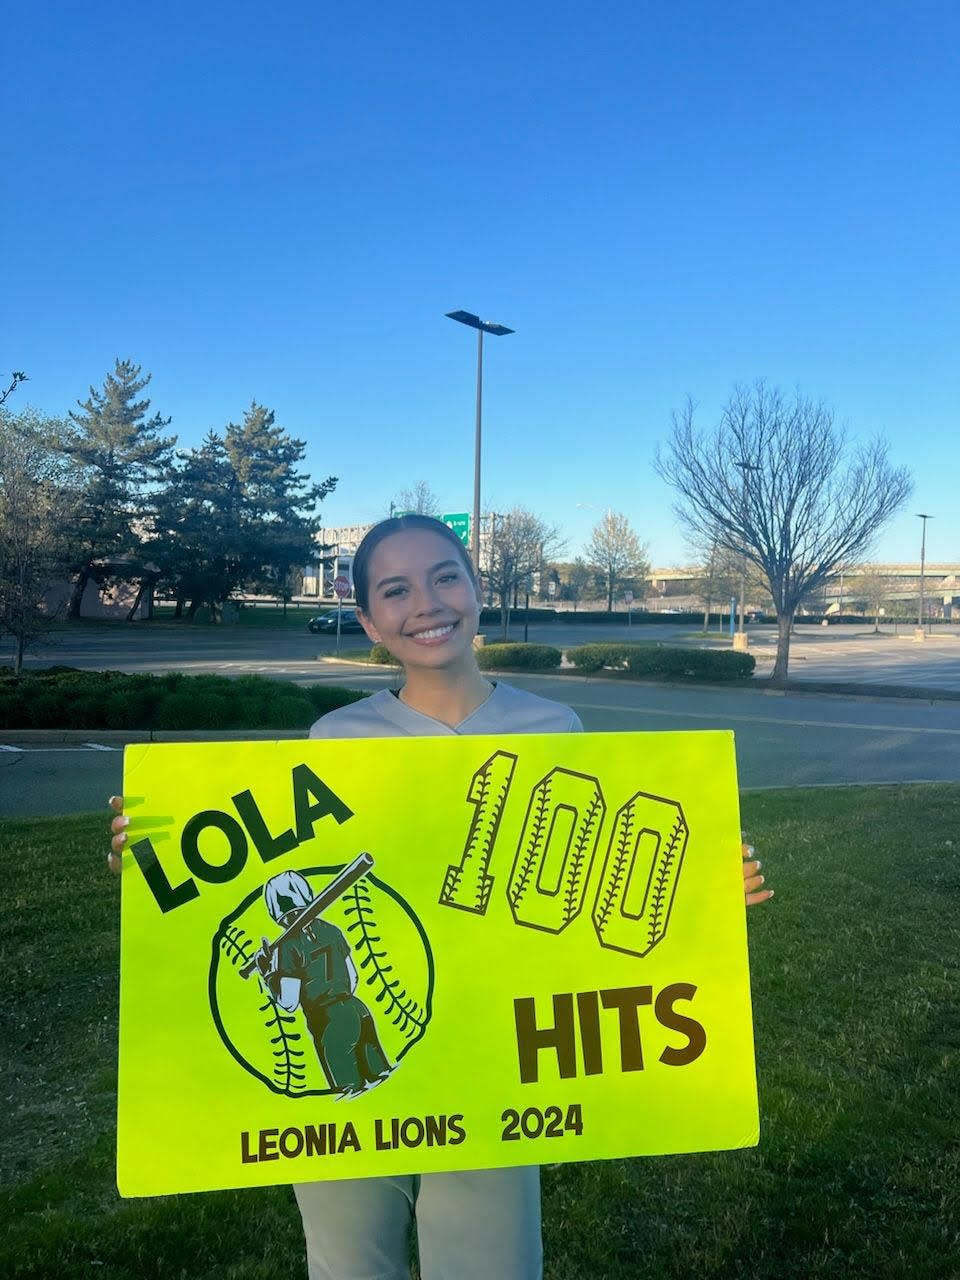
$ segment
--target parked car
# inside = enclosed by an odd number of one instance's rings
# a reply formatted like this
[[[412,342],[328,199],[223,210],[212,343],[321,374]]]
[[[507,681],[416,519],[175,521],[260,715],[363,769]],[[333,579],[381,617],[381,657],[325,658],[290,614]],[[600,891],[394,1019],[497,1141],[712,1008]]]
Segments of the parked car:
[[[337,610],[333,609],[328,612],[311,619],[308,624],[308,630],[314,634],[337,634]],[[357,615],[356,608],[346,607],[341,609],[340,622],[340,633],[362,633],[363,629]]]

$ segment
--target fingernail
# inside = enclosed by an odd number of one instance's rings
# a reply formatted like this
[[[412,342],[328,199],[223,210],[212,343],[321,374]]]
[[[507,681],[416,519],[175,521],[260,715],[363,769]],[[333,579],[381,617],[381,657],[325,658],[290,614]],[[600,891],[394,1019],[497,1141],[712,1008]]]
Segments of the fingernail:
[[[760,870],[762,866],[762,862],[758,859],[756,862],[756,867],[758,871]],[[751,850],[752,854],[753,850]]]
[[[118,843],[122,844],[127,841],[127,835],[124,833],[119,833],[115,838]]]
[[[748,855],[753,856],[755,852],[754,846],[748,844],[747,849]]]
[[[119,820],[119,825],[125,828],[129,825],[130,820],[129,817],[124,815]]]

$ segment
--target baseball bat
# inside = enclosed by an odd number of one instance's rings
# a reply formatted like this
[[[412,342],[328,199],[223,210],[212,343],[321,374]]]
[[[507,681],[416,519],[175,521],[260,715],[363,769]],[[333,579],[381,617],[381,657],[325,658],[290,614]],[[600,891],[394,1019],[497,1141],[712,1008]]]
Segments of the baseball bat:
[[[266,950],[266,955],[271,956],[283,942],[300,932],[303,928],[319,915],[367,872],[374,864],[374,858],[367,852],[362,852],[354,861],[349,864],[308,904],[285,930]],[[246,979],[257,969],[255,956],[239,970],[240,976]]]

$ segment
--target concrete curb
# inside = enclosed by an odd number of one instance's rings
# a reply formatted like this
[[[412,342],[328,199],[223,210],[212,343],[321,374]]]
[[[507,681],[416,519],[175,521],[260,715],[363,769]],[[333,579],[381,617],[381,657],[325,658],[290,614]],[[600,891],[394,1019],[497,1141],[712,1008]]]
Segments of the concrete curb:
[[[393,664],[380,664],[352,659],[348,657],[339,657],[323,655],[315,657],[313,661],[331,665],[343,665],[358,669],[364,669],[374,671],[399,671],[398,667]]]

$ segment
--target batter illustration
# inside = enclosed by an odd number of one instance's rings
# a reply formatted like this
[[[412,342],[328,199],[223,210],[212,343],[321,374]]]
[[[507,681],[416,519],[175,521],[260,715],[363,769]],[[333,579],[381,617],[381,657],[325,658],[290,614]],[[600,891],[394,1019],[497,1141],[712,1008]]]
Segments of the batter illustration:
[[[267,910],[284,932],[272,944],[266,937],[243,974],[258,970],[274,1001],[289,1014],[301,1008],[328,1085],[346,1097],[354,1096],[381,1083],[394,1069],[382,1048],[374,1020],[366,1004],[356,996],[357,976],[350,945],[340,929],[322,916],[323,911],[373,864],[369,855],[364,855],[337,877],[316,897],[306,879],[296,871],[282,872],[265,883],[263,893]]]

